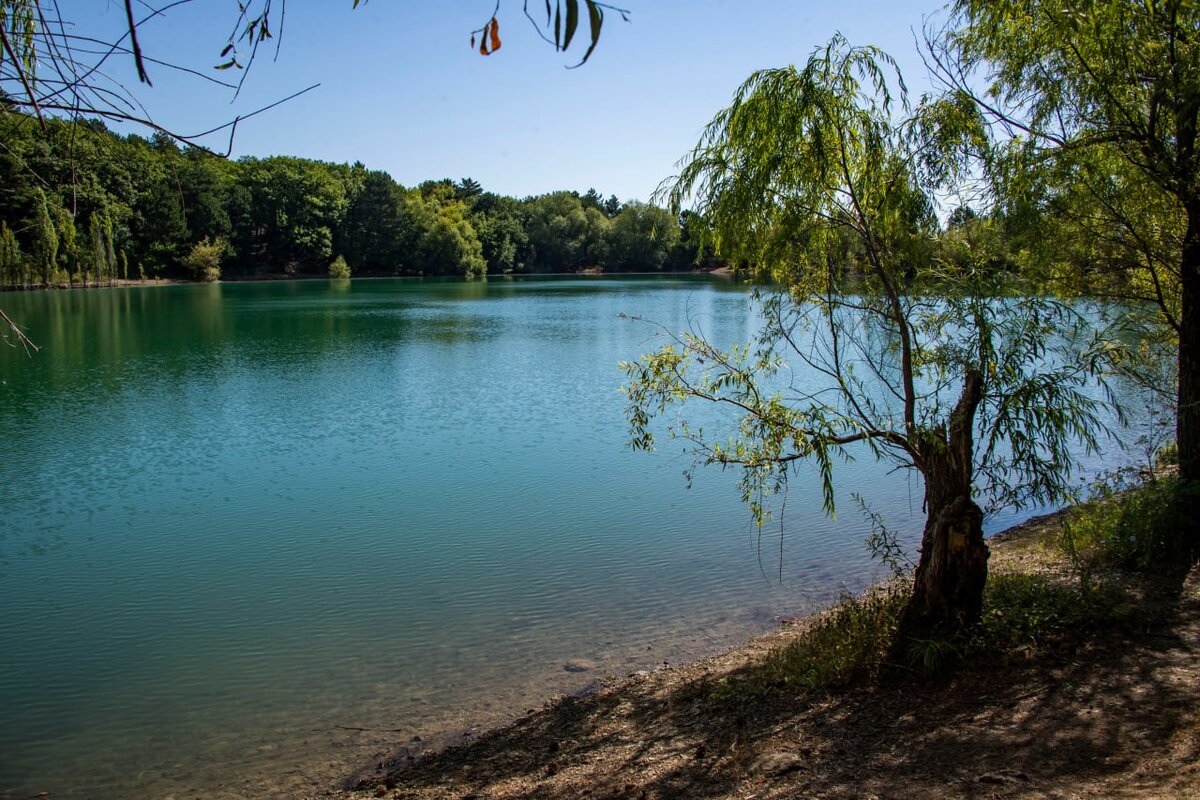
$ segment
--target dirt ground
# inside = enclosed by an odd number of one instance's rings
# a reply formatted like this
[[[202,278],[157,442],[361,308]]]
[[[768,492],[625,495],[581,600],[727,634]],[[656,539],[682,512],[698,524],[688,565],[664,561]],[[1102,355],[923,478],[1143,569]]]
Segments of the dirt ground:
[[[346,798],[878,798],[1200,798],[1200,568],[1150,591],[1150,612],[1135,623],[1080,636],[1049,654],[1003,663],[975,663],[936,683],[894,676],[813,699],[774,694],[755,700],[719,698],[711,690],[718,681],[796,634],[802,622],[700,663],[598,681],[589,694],[555,700],[498,730],[412,743],[352,779],[352,787],[324,794]],[[992,572],[1063,569],[1037,542],[1054,520],[1039,520],[992,540]]]

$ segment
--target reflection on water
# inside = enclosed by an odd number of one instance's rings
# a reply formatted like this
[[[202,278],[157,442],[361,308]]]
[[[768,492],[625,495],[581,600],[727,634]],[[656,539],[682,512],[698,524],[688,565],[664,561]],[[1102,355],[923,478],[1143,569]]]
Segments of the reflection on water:
[[[652,330],[618,315],[642,316],[676,330],[699,324],[717,341],[747,340],[758,326],[748,295],[734,284],[685,277],[641,280],[315,281],[41,293],[5,297],[6,308],[44,349],[37,355],[0,348],[0,659],[0,794],[82,797],[267,795],[318,785],[434,728],[493,723],[552,691],[575,691],[592,680],[710,651],[825,601],[843,584],[858,588],[877,574],[861,544],[870,527],[847,498],[861,491],[910,544],[919,527],[920,486],[864,458],[838,470],[842,514],[836,523],[821,515],[819,488],[794,482],[784,529],[753,532],[729,473],[702,470],[690,492],[680,474],[690,462],[670,447],[650,456],[626,450],[618,363],[653,347]],[[595,661],[591,673],[565,673],[569,658]]]

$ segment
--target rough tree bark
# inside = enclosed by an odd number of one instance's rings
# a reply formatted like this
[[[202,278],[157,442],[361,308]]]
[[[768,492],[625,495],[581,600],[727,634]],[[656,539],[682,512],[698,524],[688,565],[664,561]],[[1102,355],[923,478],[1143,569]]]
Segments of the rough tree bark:
[[[918,447],[917,465],[925,480],[925,502],[927,517],[922,542],[920,559],[914,577],[913,594],[902,614],[893,656],[906,661],[910,642],[970,627],[980,620],[989,552],[982,533],[982,511],[972,498],[973,430],[975,414],[982,397],[983,379],[979,372],[972,370],[965,377],[961,396],[953,411],[946,432],[930,431]]]

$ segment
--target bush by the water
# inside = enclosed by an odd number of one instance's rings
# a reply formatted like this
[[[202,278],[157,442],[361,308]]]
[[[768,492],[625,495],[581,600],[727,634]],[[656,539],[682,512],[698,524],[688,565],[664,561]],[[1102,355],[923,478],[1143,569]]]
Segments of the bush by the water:
[[[768,683],[801,690],[825,689],[847,683],[855,678],[874,671],[883,663],[899,624],[900,614],[909,596],[908,589],[890,589],[844,600],[797,639],[771,654],[763,665]]]
[[[1178,552],[1186,523],[1179,511],[1179,482],[1176,476],[1153,476],[1142,483],[1127,475],[1120,475],[1096,486],[1093,500],[1073,511],[1064,524],[1062,546],[1085,576],[1101,568],[1115,568],[1145,571],[1156,568]]]
[[[351,277],[351,270],[347,262],[343,256],[339,255],[334,260],[329,266],[329,277],[332,279],[347,279]]]
[[[832,689],[877,671],[884,662],[899,623],[900,614],[909,596],[908,588],[890,587],[855,597],[848,597],[824,614],[814,620],[791,642],[770,652],[760,661],[724,679],[714,689],[717,697],[738,697],[755,696],[774,691],[805,693]]]
[[[182,263],[195,280],[207,282],[214,282],[220,279],[221,275],[220,265],[227,245],[223,239],[210,240],[206,238],[194,245],[187,255],[183,257]]]

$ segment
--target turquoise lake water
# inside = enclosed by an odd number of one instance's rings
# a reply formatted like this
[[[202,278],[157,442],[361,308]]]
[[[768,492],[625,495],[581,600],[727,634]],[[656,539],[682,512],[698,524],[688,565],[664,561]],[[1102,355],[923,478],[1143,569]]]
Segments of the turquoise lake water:
[[[817,482],[793,481],[782,529],[753,530],[731,473],[701,469],[689,490],[681,473],[691,462],[671,445],[651,455],[628,450],[618,363],[655,347],[654,329],[619,315],[644,317],[675,331],[698,324],[717,342],[746,341],[758,328],[750,293],[732,282],[690,276],[673,278],[241,283],[39,293],[3,296],[3,306],[43,348],[36,355],[0,346],[0,796],[107,797],[247,797],[315,791],[391,755],[412,738],[496,723],[556,692],[577,692],[596,679],[708,654],[883,575],[862,545],[870,526],[848,498],[860,491],[911,544],[920,528],[920,484],[866,458],[839,468],[839,520],[824,517]],[[1091,468],[1128,457],[1112,453],[1088,460]],[[585,673],[564,670],[570,660],[590,661]],[[988,521],[993,531],[1017,519],[1011,515]]]

